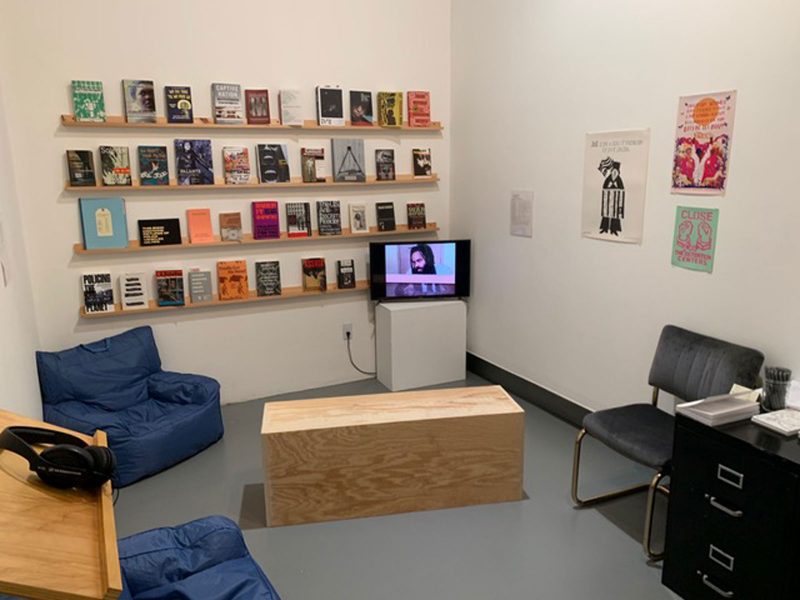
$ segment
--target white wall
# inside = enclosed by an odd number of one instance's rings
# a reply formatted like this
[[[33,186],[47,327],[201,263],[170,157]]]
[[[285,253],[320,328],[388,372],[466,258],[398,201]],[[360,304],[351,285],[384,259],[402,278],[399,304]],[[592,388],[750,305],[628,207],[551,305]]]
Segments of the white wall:
[[[38,343],[28,262],[26,253],[13,167],[15,161],[9,145],[3,99],[6,89],[3,66],[0,62],[0,409],[8,410],[35,418],[41,418],[41,405],[36,373],[34,353]]]
[[[470,303],[468,350],[592,409],[648,399],[646,380],[659,330],[669,322],[764,350],[768,364],[783,364],[800,372],[800,278],[798,274],[800,203],[797,191],[800,77],[795,58],[800,54],[800,6],[787,2],[646,2],[626,0],[610,4],[571,0],[498,0],[488,11],[481,3],[453,2],[452,235],[474,238],[474,295]],[[651,145],[643,243],[639,246],[580,239],[582,173],[585,132],[651,127]],[[679,95],[738,89],[728,192],[724,198],[673,196],[669,192],[673,139]],[[714,273],[710,275],[670,267],[670,253],[676,205],[721,208]],[[509,237],[509,191],[516,188],[535,190],[534,239]]]
[[[443,136],[365,136],[369,170],[376,147],[396,147],[398,173],[411,171],[411,149],[419,144],[432,147],[434,168],[444,179],[438,186],[386,191],[321,191],[313,195],[295,190],[272,193],[232,193],[130,194],[126,198],[130,238],[138,218],[180,216],[185,231],[185,209],[209,206],[216,224],[218,212],[241,210],[246,225],[250,202],[257,199],[310,200],[328,198],[366,201],[393,200],[401,223],[406,200],[425,201],[430,220],[439,222],[446,236],[449,210],[450,1],[406,0],[387,14],[372,0],[352,0],[339,4],[316,0],[295,3],[246,0],[234,3],[143,0],[136,2],[88,0],[73,2],[51,1],[4,3],[0,11],[0,50],[14,59],[8,73],[7,108],[11,143],[16,157],[15,170],[30,261],[36,311],[44,349],[60,349],[146,323],[153,325],[166,369],[205,373],[221,380],[225,403],[361,378],[349,365],[342,336],[342,323],[354,323],[354,356],[363,368],[374,368],[373,313],[365,295],[257,304],[244,307],[89,321],[78,319],[80,273],[108,269],[115,276],[127,271],[198,266],[213,269],[217,259],[247,258],[251,268],[254,259],[278,257],[282,262],[283,286],[300,285],[300,256],[326,256],[329,277],[335,276],[336,258],[355,257],[358,278],[365,278],[366,242],[335,241],[318,244],[258,247],[245,251],[211,249],[116,257],[73,257],[72,244],[80,240],[77,195],[63,192],[66,149],[95,149],[102,144],[129,145],[133,158],[136,146],[147,142],[172,146],[172,132],[152,131],[63,129],[58,115],[71,112],[70,79],[94,79],[104,81],[107,113],[122,114],[120,81],[125,77],[155,80],[159,113],[163,114],[163,85],[191,84],[197,117],[210,115],[210,83],[231,82],[270,89],[273,116],[279,87],[297,87],[305,93],[307,119],[314,117],[313,90],[317,84],[339,84],[345,89],[430,89],[433,117],[446,123]],[[213,139],[215,168],[221,178],[221,146],[269,141],[290,143],[292,172],[299,175],[299,146],[325,144],[328,139],[300,135],[281,138],[254,133],[197,132],[192,137]]]

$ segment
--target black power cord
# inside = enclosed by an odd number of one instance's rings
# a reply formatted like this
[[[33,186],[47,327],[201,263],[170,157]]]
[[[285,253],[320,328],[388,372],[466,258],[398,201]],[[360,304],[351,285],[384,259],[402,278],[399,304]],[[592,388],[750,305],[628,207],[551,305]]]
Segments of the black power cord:
[[[355,363],[352,356],[350,343],[351,339],[351,332],[347,330],[346,334],[347,350],[349,359],[352,366],[359,372],[366,375],[372,376],[376,376],[377,372],[371,372],[365,371],[358,367]]]

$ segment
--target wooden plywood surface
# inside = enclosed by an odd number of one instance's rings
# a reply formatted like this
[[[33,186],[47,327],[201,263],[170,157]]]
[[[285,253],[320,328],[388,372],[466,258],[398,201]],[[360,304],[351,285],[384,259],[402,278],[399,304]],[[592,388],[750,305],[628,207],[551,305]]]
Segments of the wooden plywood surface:
[[[116,598],[122,590],[110,482],[97,491],[60,490],[45,485],[29,470],[28,463],[17,455],[4,451],[0,455],[0,571],[0,592],[43,600],[68,599],[75,600]],[[0,430],[11,425],[23,425],[62,429],[0,410]],[[99,432],[94,439],[76,433],[87,442],[105,446],[105,433]]]
[[[524,412],[500,385],[444,389],[289,401],[271,402],[265,405],[262,424],[262,434],[317,429],[409,421]]]
[[[499,386],[491,386],[280,402],[266,404],[262,432],[267,525],[276,526],[517,500],[522,499],[524,412]]]

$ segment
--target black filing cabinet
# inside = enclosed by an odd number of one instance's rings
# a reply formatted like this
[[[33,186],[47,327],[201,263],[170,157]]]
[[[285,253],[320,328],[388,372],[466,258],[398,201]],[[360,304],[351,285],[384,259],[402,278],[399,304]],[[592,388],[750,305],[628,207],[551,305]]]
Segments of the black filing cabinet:
[[[797,572],[800,567],[800,508],[798,484],[800,480],[800,445],[797,436],[785,437],[747,421],[711,428],[678,414],[676,423],[665,554],[662,582],[686,600],[717,600],[724,598],[751,600],[798,599]]]

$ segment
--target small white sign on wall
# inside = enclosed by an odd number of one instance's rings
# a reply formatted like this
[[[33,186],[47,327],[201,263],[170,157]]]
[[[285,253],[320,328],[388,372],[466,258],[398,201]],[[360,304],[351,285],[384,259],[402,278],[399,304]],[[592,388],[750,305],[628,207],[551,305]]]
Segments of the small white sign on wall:
[[[510,233],[513,236],[526,237],[532,238],[533,222],[533,191],[529,190],[516,190],[511,192],[510,215]]]

